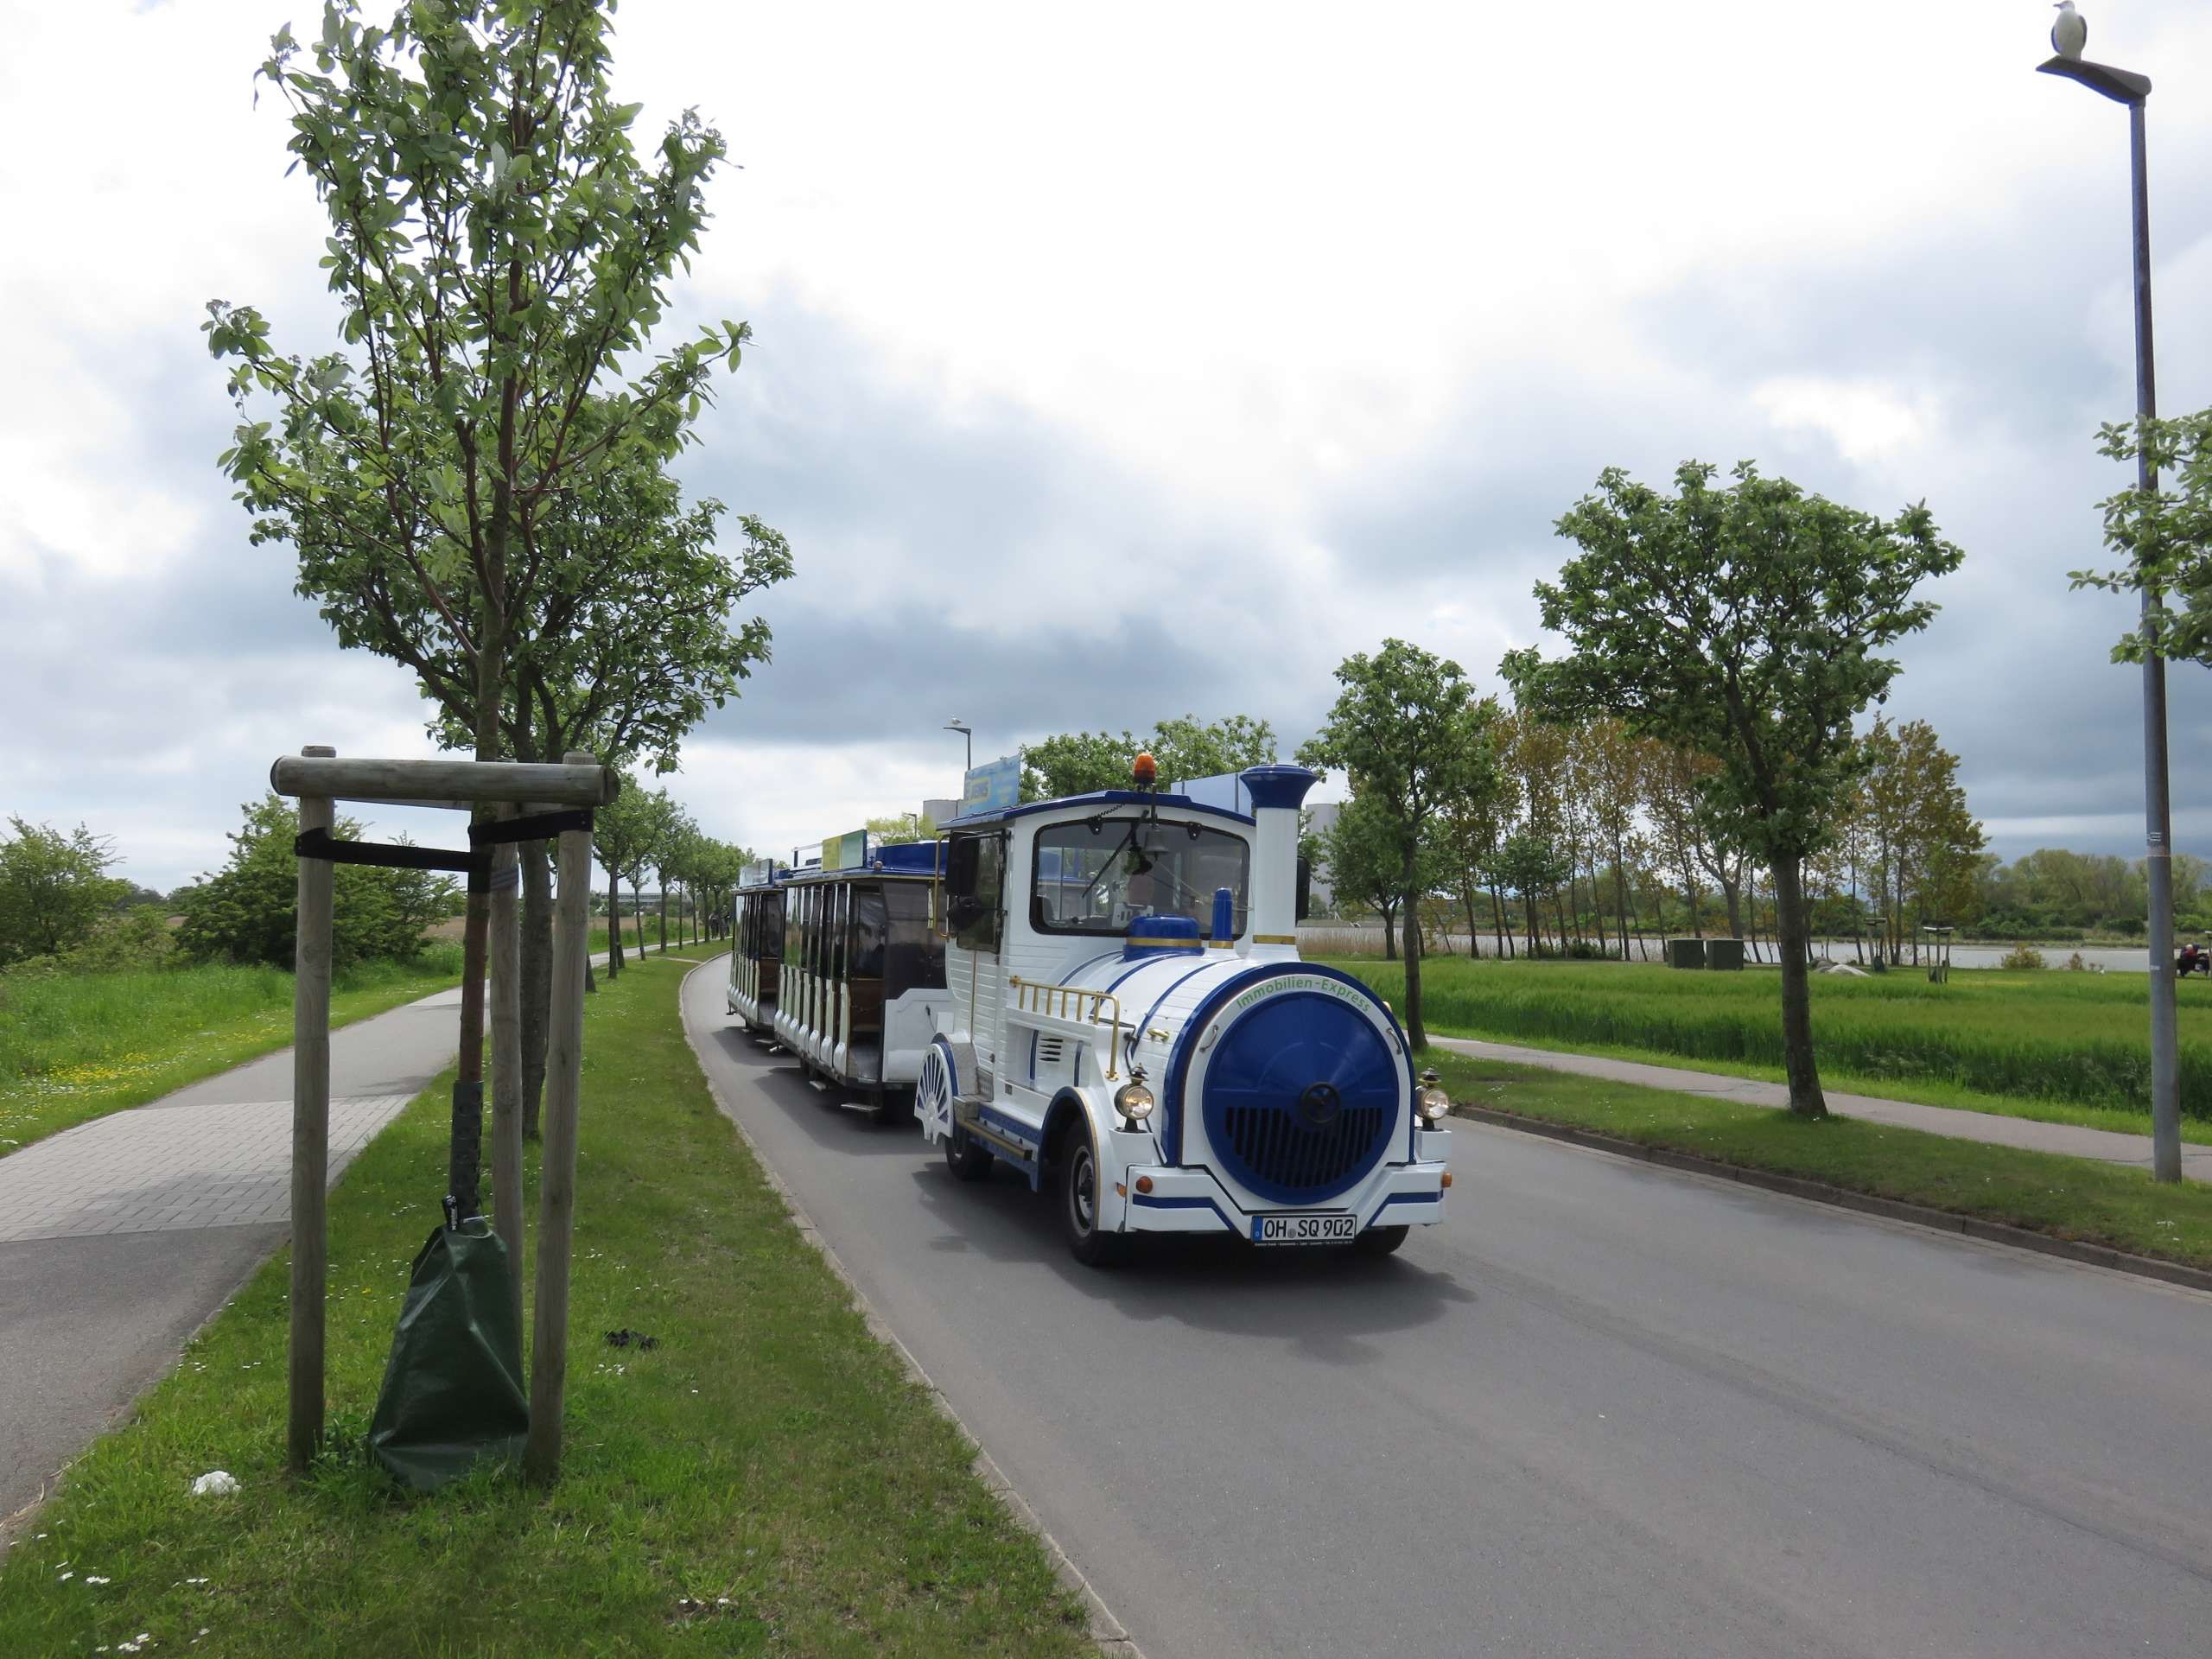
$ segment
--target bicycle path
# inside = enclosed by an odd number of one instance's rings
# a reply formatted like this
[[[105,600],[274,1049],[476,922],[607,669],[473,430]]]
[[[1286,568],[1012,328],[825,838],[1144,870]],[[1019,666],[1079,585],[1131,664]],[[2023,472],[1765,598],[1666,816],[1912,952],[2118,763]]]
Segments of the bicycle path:
[[[1824,1091],[1831,1110],[1844,1116],[1999,1146],[2047,1152],[2148,1169],[2152,1162],[2151,1137],[1832,1090]],[[1787,1106],[1786,1085],[1721,1074],[1484,1040],[1432,1036],[1431,1043],[1462,1054],[1625,1084],[1778,1109]],[[2183,1142],[2183,1178],[2212,1182],[2212,1144]]]

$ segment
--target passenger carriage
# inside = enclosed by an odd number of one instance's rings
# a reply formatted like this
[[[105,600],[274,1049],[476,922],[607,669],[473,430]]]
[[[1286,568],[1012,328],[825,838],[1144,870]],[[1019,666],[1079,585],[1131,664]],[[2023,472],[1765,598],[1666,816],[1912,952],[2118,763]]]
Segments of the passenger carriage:
[[[880,1122],[896,1122],[907,1116],[926,1044],[947,1015],[944,946],[935,925],[941,848],[935,842],[869,849],[858,833],[826,844],[823,861],[781,874],[783,940],[774,1001],[766,1022],[774,1040],[797,1057],[810,1077],[868,1095]]]
[[[767,860],[747,865],[735,893],[727,1000],[728,1009],[756,1037],[772,1038],[785,936],[784,885],[791,874]]]
[[[1154,790],[1148,756],[1138,756],[1137,787],[977,812],[949,823],[944,910],[950,1004],[922,1066],[916,1113],[957,1178],[976,1180],[1003,1162],[1052,1197],[1074,1255],[1091,1265],[1109,1262],[1137,1232],[1230,1234],[1260,1244],[1342,1243],[1379,1254],[1396,1249],[1412,1226],[1441,1221],[1448,1174],[1448,1101],[1430,1074],[1414,1078],[1404,1035],[1386,1004],[1351,976],[1299,958],[1298,808],[1317,775],[1295,766],[1258,766],[1239,775],[1250,813]]]

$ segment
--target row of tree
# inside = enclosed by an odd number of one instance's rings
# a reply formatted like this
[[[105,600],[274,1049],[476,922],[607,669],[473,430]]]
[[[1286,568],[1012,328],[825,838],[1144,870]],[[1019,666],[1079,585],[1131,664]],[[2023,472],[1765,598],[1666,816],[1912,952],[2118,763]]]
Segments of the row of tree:
[[[1496,953],[1649,954],[1648,938],[1679,932],[1703,937],[1710,926],[1755,940],[1773,923],[1771,875],[1708,803],[1703,788],[1720,770],[1715,759],[1656,738],[1639,738],[1618,718],[1545,721],[1485,699],[1468,709],[1469,742],[1487,750],[1488,766],[1472,766],[1421,843],[1415,891],[1421,935],[1488,936]],[[1924,722],[1877,722],[1859,741],[1861,767],[1825,810],[1831,837],[1809,860],[1805,878],[1816,932],[1867,941],[1893,958],[1909,948],[1923,922],[1970,920],[1980,903],[1982,829],[1967,810],[1955,760]],[[1341,913],[1381,915],[1392,956],[1403,896],[1402,859],[1381,804],[1356,795],[1319,842]]]
[[[666,952],[671,896],[677,899],[679,943],[688,925],[693,936],[721,937],[734,893],[753,855],[745,849],[707,836],[686,810],[662,788],[648,791],[634,783],[626,787],[614,803],[594,812],[594,854],[608,875],[609,974],[621,972],[625,949],[621,937],[620,883],[631,886],[637,931],[635,948],[640,957],[645,952],[642,893],[648,873],[658,887],[659,949]]]

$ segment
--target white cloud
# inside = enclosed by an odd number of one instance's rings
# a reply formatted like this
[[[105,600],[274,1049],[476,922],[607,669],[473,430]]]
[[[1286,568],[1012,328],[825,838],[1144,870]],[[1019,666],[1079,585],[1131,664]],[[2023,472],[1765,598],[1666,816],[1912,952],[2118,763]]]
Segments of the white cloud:
[[[702,255],[676,302],[763,326],[686,476],[792,533],[800,575],[766,602],[786,648],[694,745],[677,789],[717,834],[764,846],[814,839],[949,787],[935,727],[956,708],[1005,737],[1243,709],[1275,718],[1287,747],[1327,700],[1333,664],[1394,632],[1454,653],[1486,683],[1499,650],[1534,630],[1529,582],[1559,556],[1550,522],[1609,461],[1660,479],[1679,458],[1757,455],[1811,486],[1882,512],[1924,495],[1971,556],[1898,698],[1983,747],[2009,812],[2034,788],[2084,828],[2104,822],[2077,772],[2004,747],[2005,685],[2027,664],[2054,711],[2115,708],[2102,660],[2112,608],[2064,592],[2063,571],[2093,556],[2102,469],[2086,434],[2129,405],[2125,122],[2082,90],[2035,76],[2044,18],[1974,0],[1916,7],[1887,39],[1850,30],[1829,8],[1710,0],[1694,19],[1633,0],[1569,7],[729,8],[658,0],[621,12],[616,79],[655,122],[696,103],[732,140]],[[0,746],[22,810],[110,829],[154,880],[203,868],[275,753],[324,740],[348,753],[423,751],[406,676],[319,644],[299,607],[247,600],[289,585],[282,550],[253,550],[214,461],[231,417],[197,327],[210,296],[262,304],[289,350],[331,339],[316,205],[285,168],[283,110],[250,80],[282,11],[257,0],[144,10],[103,1],[16,10],[0,73],[0,187],[16,229],[1,247],[0,588],[43,630],[105,636],[105,651],[19,644],[31,692]],[[2101,21],[2102,51],[2155,70],[2153,181],[2167,407],[2212,398],[2212,224],[2192,162],[2212,136],[2212,16],[2170,0]],[[860,741],[833,749],[789,705],[804,696]],[[130,771],[114,788],[86,787],[85,754]]]

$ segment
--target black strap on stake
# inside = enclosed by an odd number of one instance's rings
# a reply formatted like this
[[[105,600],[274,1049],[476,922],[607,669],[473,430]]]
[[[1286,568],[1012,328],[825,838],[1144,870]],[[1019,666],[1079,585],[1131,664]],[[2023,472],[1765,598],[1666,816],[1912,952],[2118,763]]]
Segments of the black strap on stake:
[[[296,835],[294,848],[297,856],[346,864],[453,872],[466,874],[470,893],[491,890],[493,849],[499,844],[546,839],[567,830],[590,830],[594,822],[590,810],[577,810],[470,823],[470,849],[461,851],[339,839],[322,829]]]
[[[467,830],[473,847],[546,839],[566,830],[591,830],[594,817],[588,808],[500,820],[497,819],[472,823]]]

